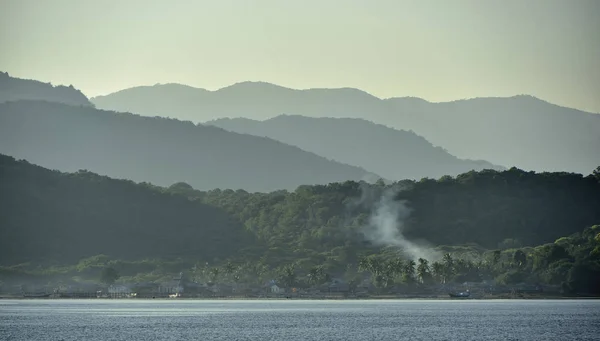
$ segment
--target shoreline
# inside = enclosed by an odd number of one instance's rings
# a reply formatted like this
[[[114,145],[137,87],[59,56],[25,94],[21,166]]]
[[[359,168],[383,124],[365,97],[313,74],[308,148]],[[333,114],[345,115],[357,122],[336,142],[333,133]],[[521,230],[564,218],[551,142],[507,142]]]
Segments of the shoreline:
[[[175,298],[163,297],[137,297],[125,298],[91,297],[73,298],[65,297],[27,297],[8,295],[4,295],[0,296],[0,300],[87,300],[110,301],[212,301],[329,301],[333,300],[338,301],[363,301],[394,300],[403,301],[412,300],[416,301],[431,300],[463,301],[484,300],[595,300],[600,299],[600,296],[575,296],[553,295],[525,295],[516,297],[508,294],[506,295],[493,295],[477,297],[467,297],[455,298],[441,295],[437,296],[393,296],[385,295],[353,298],[351,297],[329,296],[319,297],[237,297],[233,296],[227,297],[179,297]]]

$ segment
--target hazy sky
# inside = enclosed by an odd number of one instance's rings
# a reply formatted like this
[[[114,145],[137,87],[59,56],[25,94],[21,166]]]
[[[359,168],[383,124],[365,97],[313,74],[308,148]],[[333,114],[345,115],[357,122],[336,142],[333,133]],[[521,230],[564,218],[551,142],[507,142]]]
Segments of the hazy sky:
[[[132,86],[176,82],[214,90],[244,80],[265,81],[294,88],[329,87],[357,87],[380,97],[417,96],[434,102],[483,96],[509,96],[517,94],[531,94],[555,103],[600,113],[600,0],[411,1],[391,0],[262,0],[250,1],[214,0],[210,1],[188,0],[155,1],[147,0],[0,0],[0,69],[18,77],[37,79],[55,84],[72,84],[89,96],[104,94]]]

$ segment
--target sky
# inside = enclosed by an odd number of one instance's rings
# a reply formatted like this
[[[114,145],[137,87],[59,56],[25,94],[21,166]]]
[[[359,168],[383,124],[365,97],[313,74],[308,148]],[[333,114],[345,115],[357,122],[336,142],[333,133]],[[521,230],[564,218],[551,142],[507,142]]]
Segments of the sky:
[[[468,98],[529,94],[557,104],[592,112],[600,113],[600,0],[527,0],[479,1],[326,0],[287,1],[283,0],[172,0],[168,1],[126,0],[0,0],[0,70],[17,77],[74,86],[90,97],[109,93],[134,86],[161,83],[179,83],[214,90],[242,81],[264,81],[296,89],[350,87],[362,89],[380,98],[413,96],[436,102]]]

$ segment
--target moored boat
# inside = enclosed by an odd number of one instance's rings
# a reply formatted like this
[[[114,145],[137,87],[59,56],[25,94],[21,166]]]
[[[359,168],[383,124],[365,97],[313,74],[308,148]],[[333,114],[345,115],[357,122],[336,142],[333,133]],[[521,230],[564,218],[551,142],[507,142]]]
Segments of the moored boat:
[[[470,297],[470,293],[469,290],[465,290],[467,291],[463,292],[449,293],[449,296],[455,298],[463,298]]]

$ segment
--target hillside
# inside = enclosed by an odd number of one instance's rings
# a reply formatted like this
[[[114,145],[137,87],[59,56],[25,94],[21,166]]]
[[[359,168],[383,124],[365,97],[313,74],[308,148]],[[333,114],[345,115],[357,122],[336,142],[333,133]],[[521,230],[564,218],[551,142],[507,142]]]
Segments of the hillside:
[[[291,146],[270,139],[228,132],[217,127],[197,125],[171,119],[142,117],[137,115],[97,110],[90,107],[74,107],[56,103],[28,101],[0,103],[0,152],[19,158],[23,158],[46,167],[63,171],[89,170],[112,177],[143,181],[165,186],[184,180],[198,189],[228,188],[252,191],[268,191],[282,189],[294,189],[301,184],[324,184],[337,181],[358,180],[369,177],[370,173],[360,168],[341,164]]]
[[[565,173],[535,173],[518,170],[471,172],[438,180],[404,181],[390,186],[352,182],[300,187],[293,192],[252,193],[229,190],[198,191],[183,182],[164,188],[104,177],[85,171],[69,174],[53,171],[2,155],[0,161],[0,272],[3,280],[19,282],[23,278],[43,283],[50,281],[80,281],[82,276],[97,280],[100,268],[113,266],[130,280],[164,279],[184,269],[196,279],[203,281],[238,281],[261,284],[272,278],[305,286],[314,285],[315,276],[338,275],[355,281],[369,272],[376,287],[384,288],[394,283],[404,286],[416,285],[415,263],[418,258],[429,260],[432,268],[421,268],[419,277],[429,270],[437,283],[478,281],[495,277],[499,283],[546,283],[557,285],[567,281],[572,291],[597,292],[597,286],[589,284],[599,280],[600,226],[593,226],[600,218],[600,174],[587,176]]]
[[[372,241],[372,238],[356,237],[368,231],[362,230],[369,222],[369,215],[381,207],[392,221],[381,225],[386,229],[398,227],[393,220],[401,221],[403,238],[426,241],[431,245],[459,245],[473,243],[489,249],[496,248],[507,239],[518,241],[519,245],[530,246],[551,242],[560,237],[578,232],[584,228],[600,222],[600,175],[584,177],[578,174],[564,173],[539,173],[527,172],[513,168],[505,171],[488,170],[464,173],[455,177],[443,176],[440,180],[402,181],[387,187],[349,182],[332,184],[325,186],[302,186],[292,193],[277,193],[252,195],[230,191],[203,192],[186,190],[179,192],[191,197],[197,197],[207,204],[216,205],[235,215],[249,228],[275,246],[283,241],[292,243],[289,249],[300,250],[307,245],[323,253],[351,242]],[[374,244],[393,245],[393,237],[388,237]],[[358,252],[348,250],[347,256]]]
[[[181,196],[164,193],[148,184],[136,184],[130,181],[112,179],[87,172],[80,172],[69,174],[49,170],[0,154],[0,249],[0,264],[17,264],[21,262],[32,262],[36,264],[71,261],[100,254],[123,259],[138,259],[160,257],[165,259],[181,257],[211,260],[221,257],[228,257],[245,247],[252,246],[254,238],[220,209],[196,202],[192,202]]]
[[[515,166],[523,169],[541,171],[567,171],[588,174],[600,161],[600,154],[595,151],[600,145],[600,115],[588,113],[555,105],[530,96],[519,96],[504,98],[480,98],[443,103],[433,103],[417,98],[394,98],[383,100],[356,89],[318,89],[296,90],[265,83],[242,82],[216,91],[209,91],[176,84],[157,85],[127,89],[105,96],[96,97],[91,99],[99,108],[132,112],[149,116],[160,115],[200,122],[230,117],[241,117],[258,120],[263,120],[283,114],[317,117],[361,118],[401,130],[412,130],[432,143],[445,149],[451,154],[461,158],[486,161],[508,167]]]
[[[72,86],[54,86],[48,83],[45,83],[34,80],[29,80],[11,77],[8,73],[0,72],[0,103],[9,101],[28,100],[39,100],[62,103],[77,106],[93,106],[84,94]]]
[[[411,131],[397,130],[361,119],[323,118],[313,118],[302,116],[281,115],[271,119],[261,121],[239,118],[214,120],[207,123],[230,131],[271,138],[340,162],[366,168],[388,179],[420,179],[424,177],[437,178],[446,175],[457,175],[471,170],[492,169],[502,169],[484,161],[460,160],[439,147],[435,147],[425,139]]]

